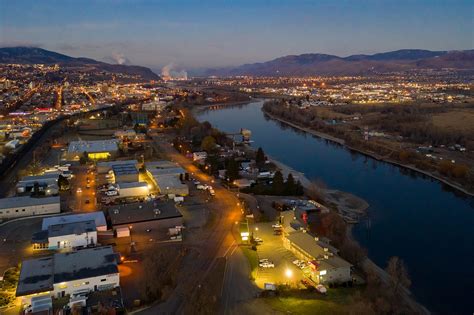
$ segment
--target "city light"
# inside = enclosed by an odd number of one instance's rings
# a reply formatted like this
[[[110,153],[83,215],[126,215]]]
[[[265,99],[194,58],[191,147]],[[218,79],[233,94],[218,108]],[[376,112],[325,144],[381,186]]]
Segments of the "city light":
[[[291,269],[286,269],[285,271],[285,275],[287,278],[291,278],[293,275],[293,273]]]

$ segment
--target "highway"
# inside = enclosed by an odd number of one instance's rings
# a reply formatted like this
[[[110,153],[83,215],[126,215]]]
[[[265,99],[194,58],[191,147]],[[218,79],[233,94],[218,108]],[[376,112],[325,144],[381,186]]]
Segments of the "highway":
[[[227,263],[223,285],[221,290],[222,300],[221,307],[225,313],[238,304],[241,300],[254,297],[258,289],[249,280],[250,269],[247,260],[238,247],[232,233],[232,229],[237,227],[235,223],[241,219],[242,211],[238,203],[238,198],[231,192],[214,182],[212,177],[202,172],[187,159],[176,151],[169,142],[159,137],[153,137],[153,145],[165,153],[169,159],[179,164],[196,179],[203,183],[213,186],[216,193],[213,201],[208,204],[215,216],[215,221],[212,229],[203,229],[201,237],[190,240],[190,244],[199,251],[199,255],[193,258],[180,273],[178,284],[170,298],[164,302],[153,306],[140,312],[140,314],[179,314],[184,312],[184,307],[194,291],[201,285],[205,286],[205,280],[218,257],[226,257]]]

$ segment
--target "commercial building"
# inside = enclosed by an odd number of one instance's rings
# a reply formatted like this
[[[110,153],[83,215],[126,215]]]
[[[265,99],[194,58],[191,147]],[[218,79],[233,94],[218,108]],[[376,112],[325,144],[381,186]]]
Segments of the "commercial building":
[[[27,196],[23,196],[21,197],[12,197],[0,199],[0,219],[9,219],[29,216],[40,215],[52,214],[61,212],[60,204],[60,196],[51,197],[47,197],[35,198]]]
[[[58,216],[48,217],[43,219],[42,224],[42,230],[47,231],[51,225],[55,225],[73,223],[88,221],[92,220],[95,224],[97,231],[107,231],[107,223],[103,212],[101,210],[96,212],[84,213]]]
[[[32,259],[23,261],[21,268],[19,280],[16,292],[16,297],[22,297],[24,303],[29,303],[32,297],[40,295],[58,298],[70,295],[72,297],[94,291],[105,291],[119,286],[119,272],[117,264],[117,254],[114,253],[111,246],[84,249],[65,253],[57,253],[51,256]]]
[[[104,174],[112,170],[114,166],[130,165],[134,165],[138,170],[138,161],[136,160],[116,160],[112,161],[108,161],[98,162],[97,165],[97,172],[100,174]]]
[[[173,202],[159,202],[154,201],[150,202],[133,204],[127,204],[113,207],[108,210],[109,217],[114,230],[132,227],[133,232],[138,231],[143,231],[154,229],[161,229],[166,230],[172,227],[181,226],[183,223],[183,217]]]
[[[88,158],[94,160],[98,160],[107,159],[115,157],[119,149],[118,144],[118,140],[113,139],[111,140],[105,140],[83,141],[74,141],[70,142],[67,152],[67,159],[73,161],[78,161],[84,153],[87,153]]]
[[[138,197],[147,197],[149,194],[149,188],[147,183],[145,182],[119,182],[121,183],[117,183],[118,192],[118,196],[116,196],[117,198]]]
[[[283,239],[284,247],[291,251],[300,259],[307,261],[309,265],[308,276],[310,278],[317,283],[342,283],[352,281],[351,269],[352,265],[337,255],[334,248],[307,233],[304,229],[287,234]]]
[[[130,182],[138,182],[139,178],[139,172],[137,167],[135,163],[127,163],[129,164],[122,163],[124,164],[114,165],[112,167],[112,171],[114,175],[115,181],[116,182],[123,182],[121,183]]]
[[[51,173],[47,173],[43,175],[35,176],[28,176],[22,177],[16,186],[16,192],[19,194],[29,193],[33,191],[36,184],[40,192],[44,192],[47,195],[57,194],[58,188],[57,181],[58,183],[59,172],[53,172]]]
[[[32,240],[34,250],[35,249],[46,249],[50,250],[67,249],[74,249],[84,247],[95,246],[97,243],[97,231],[94,220],[84,221],[54,225],[50,225],[47,230],[43,230],[34,234]]]
[[[189,189],[187,185],[181,182],[180,178],[185,176],[186,172],[183,168],[179,167],[172,163],[168,161],[160,161],[156,162],[149,162],[145,163],[146,171],[149,177],[158,188],[161,194],[172,195],[187,196],[189,193]]]

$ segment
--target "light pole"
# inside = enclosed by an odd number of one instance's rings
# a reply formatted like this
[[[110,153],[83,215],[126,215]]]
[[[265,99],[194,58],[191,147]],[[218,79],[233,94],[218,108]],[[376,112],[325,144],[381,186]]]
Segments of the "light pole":
[[[291,269],[287,268],[285,271],[285,275],[288,280],[287,284],[289,285],[291,279],[293,275],[293,273]]]

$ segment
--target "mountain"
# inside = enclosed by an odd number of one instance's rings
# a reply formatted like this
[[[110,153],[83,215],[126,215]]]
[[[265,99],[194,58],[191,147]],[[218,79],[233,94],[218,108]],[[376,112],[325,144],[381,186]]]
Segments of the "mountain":
[[[5,47],[0,49],[0,63],[38,64],[58,64],[67,67],[88,66],[102,71],[106,71],[114,73],[121,73],[133,75],[140,75],[143,79],[152,80],[158,80],[161,78],[148,68],[140,66],[112,64],[102,62],[87,58],[77,58],[39,48],[31,47]]]
[[[291,55],[282,57],[266,62],[240,65],[242,66],[206,70],[206,75],[227,75],[286,76],[329,75],[361,75],[375,73],[382,73],[418,69],[431,69],[452,68],[458,70],[474,70],[474,50],[456,51],[434,51],[415,49],[404,49],[395,51],[374,54],[372,55],[353,55],[346,57],[341,57],[333,55],[321,54],[313,54]]]

